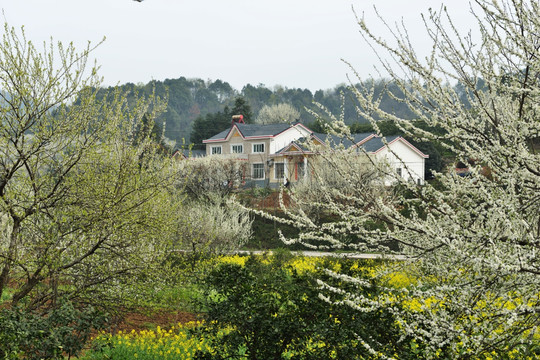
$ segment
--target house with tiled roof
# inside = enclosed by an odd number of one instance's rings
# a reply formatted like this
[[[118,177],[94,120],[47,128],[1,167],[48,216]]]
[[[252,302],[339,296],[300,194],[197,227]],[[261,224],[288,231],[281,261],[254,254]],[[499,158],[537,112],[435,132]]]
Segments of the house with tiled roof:
[[[380,158],[384,158],[397,173],[404,178],[419,184],[423,184],[425,160],[428,156],[424,154],[400,136],[394,136],[382,138],[372,133],[353,134],[347,138],[342,138],[332,135],[315,133],[301,123],[289,124],[285,123],[264,125],[256,124],[246,124],[233,120],[230,128],[202,141],[206,146],[206,156],[219,156],[236,159],[245,162],[244,169],[246,182],[251,185],[276,187],[280,184],[289,182],[293,183],[309,176],[310,166],[315,164],[318,153],[339,147],[346,149],[355,148],[359,154],[364,153]],[[309,138],[311,146],[306,146]]]
[[[263,125],[255,124],[246,124],[239,122],[233,122],[230,128],[217,134],[210,138],[202,141],[206,146],[206,155],[211,156],[221,156],[246,162],[245,178],[251,180],[251,184],[259,186],[275,186],[286,179],[284,163],[276,163],[274,157],[275,153],[297,139],[308,137],[313,133],[301,123],[289,124],[284,123]],[[304,167],[303,156],[301,162]],[[294,161],[299,161],[297,156]]]

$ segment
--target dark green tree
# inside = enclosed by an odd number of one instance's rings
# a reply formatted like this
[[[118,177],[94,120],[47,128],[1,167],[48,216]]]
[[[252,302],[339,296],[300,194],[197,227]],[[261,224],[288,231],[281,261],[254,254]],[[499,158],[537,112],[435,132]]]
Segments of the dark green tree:
[[[225,101],[232,98],[235,94],[235,90],[232,88],[230,84],[219,79],[218,79],[212,83],[211,82],[208,86],[208,90],[209,90],[215,94],[218,98],[219,102],[223,103]]]
[[[318,118],[313,121],[307,124],[307,127],[311,130],[316,133],[327,133],[327,128],[325,127],[325,123],[323,119]]]
[[[272,105],[276,99],[273,95],[273,92],[262,84],[257,85],[259,86],[255,86],[248,84],[244,86],[241,93],[243,98],[247,100],[257,113],[264,105]],[[282,101],[278,101],[274,103],[284,102]]]
[[[225,107],[224,112],[210,113],[204,116],[200,116],[195,119],[192,126],[192,130],[190,136],[191,143],[193,144],[193,149],[204,149],[205,147],[202,142],[203,141],[230,127],[231,123],[231,116],[228,107]]]
[[[244,122],[247,123],[253,123],[254,118],[252,112],[251,107],[247,101],[247,100],[242,97],[237,97],[232,108],[228,114],[225,112],[226,115],[230,115],[229,118],[229,122],[232,115],[243,115],[244,117]]]

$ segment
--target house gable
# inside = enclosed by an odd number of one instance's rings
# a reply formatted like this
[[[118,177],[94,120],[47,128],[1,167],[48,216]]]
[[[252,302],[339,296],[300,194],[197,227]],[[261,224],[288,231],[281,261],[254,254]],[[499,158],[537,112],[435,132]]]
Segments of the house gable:
[[[412,152],[424,159],[429,157],[429,155],[423,153],[418,149],[408,142],[407,140],[400,136],[395,137],[387,137],[386,140],[391,151],[398,153],[403,153]],[[381,145],[378,149],[374,149],[369,152],[376,154],[386,149],[386,145],[381,141]]]
[[[238,129],[235,128],[231,133],[231,136],[229,137],[241,137],[243,136],[239,133]]]
[[[293,145],[290,146],[288,150],[289,151],[293,152],[297,152],[301,150],[293,144]]]
[[[310,136],[312,132],[302,124],[298,123],[290,127],[284,131],[276,135],[272,140],[270,146],[270,153],[272,154],[277,152],[281,149],[289,145],[293,142],[301,138]]]
[[[308,154],[313,154],[313,152],[307,149],[303,146],[301,142],[297,142],[293,141],[283,148],[275,152],[276,157],[277,156],[289,155]],[[299,139],[303,141],[304,138]]]

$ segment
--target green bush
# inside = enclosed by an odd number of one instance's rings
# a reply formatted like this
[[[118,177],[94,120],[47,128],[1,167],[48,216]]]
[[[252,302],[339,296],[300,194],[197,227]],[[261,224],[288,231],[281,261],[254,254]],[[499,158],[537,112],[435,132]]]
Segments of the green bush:
[[[286,238],[294,238],[298,236],[299,232],[296,228],[290,225],[284,224],[262,217],[257,214],[253,214],[252,235],[250,240],[246,245],[247,248],[254,249],[274,249],[285,246],[279,238],[278,231],[281,231]],[[302,250],[306,248],[303,245],[295,245],[290,248],[293,250]],[[284,216],[281,211],[275,211],[273,215],[280,217]]]
[[[205,294],[203,307],[206,311],[207,328],[203,330],[212,334],[206,338],[213,338],[215,354],[199,353],[197,359],[217,359],[234,358],[235,354],[248,359],[277,359],[293,357],[300,359],[364,359],[370,356],[358,341],[358,336],[397,350],[399,345],[399,332],[390,313],[377,312],[365,313],[354,311],[350,307],[330,304],[319,297],[319,290],[315,277],[324,278],[325,274],[321,271],[314,273],[298,273],[293,267],[282,261],[267,260],[252,256],[247,261],[245,266],[234,264],[223,264],[212,271],[204,281]],[[375,294],[378,290],[376,284],[362,291]]]
[[[25,311],[19,308],[9,309],[3,309],[0,313],[0,358],[7,359],[63,359],[65,355],[69,357],[77,355],[83,349],[93,330],[102,328],[106,320],[103,314],[91,307],[84,309],[77,309],[69,302],[63,302],[59,307],[48,311],[44,314],[38,314]]]

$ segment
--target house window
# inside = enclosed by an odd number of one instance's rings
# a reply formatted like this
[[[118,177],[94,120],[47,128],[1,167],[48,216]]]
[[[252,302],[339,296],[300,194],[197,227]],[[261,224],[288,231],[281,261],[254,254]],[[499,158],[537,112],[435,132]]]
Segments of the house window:
[[[396,169],[397,175],[401,177],[402,177],[402,168],[400,167]]]
[[[260,163],[258,164],[253,164],[252,167],[252,178],[255,179],[264,179],[265,177],[264,168],[264,164]]]
[[[254,153],[263,153],[265,152],[265,148],[264,143],[260,143],[256,144],[253,144],[252,151]]]
[[[237,153],[239,154],[243,153],[243,145],[241,144],[237,144],[235,145],[231,145],[231,153]]]
[[[211,149],[211,154],[214,155],[222,154],[222,146],[212,146]]]
[[[283,179],[285,175],[285,170],[284,163],[276,163],[274,164],[275,168],[274,167],[275,174],[275,178],[278,179]]]

